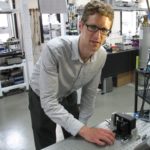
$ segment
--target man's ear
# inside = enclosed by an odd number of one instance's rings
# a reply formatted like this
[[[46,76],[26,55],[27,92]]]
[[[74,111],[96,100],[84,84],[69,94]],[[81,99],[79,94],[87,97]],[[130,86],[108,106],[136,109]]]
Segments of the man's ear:
[[[79,31],[81,32],[83,28],[84,24],[83,21],[79,21]]]

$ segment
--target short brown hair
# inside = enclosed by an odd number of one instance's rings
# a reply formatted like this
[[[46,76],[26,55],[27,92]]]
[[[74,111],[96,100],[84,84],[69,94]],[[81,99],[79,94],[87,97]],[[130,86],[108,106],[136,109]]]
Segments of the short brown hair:
[[[113,24],[114,14],[114,12],[111,6],[112,5],[110,5],[99,0],[100,1],[95,0],[90,2],[89,2],[85,5],[84,10],[81,18],[81,22],[82,20],[85,24],[87,21],[89,16],[98,13],[96,14],[100,14],[100,15],[108,17]]]

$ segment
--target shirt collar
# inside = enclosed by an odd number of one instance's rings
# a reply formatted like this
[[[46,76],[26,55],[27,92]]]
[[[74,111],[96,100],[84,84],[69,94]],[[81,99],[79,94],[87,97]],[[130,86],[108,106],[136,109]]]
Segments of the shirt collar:
[[[72,60],[79,60],[80,59],[79,50],[78,43],[79,45],[79,36],[75,37],[72,41],[72,58],[71,56]]]

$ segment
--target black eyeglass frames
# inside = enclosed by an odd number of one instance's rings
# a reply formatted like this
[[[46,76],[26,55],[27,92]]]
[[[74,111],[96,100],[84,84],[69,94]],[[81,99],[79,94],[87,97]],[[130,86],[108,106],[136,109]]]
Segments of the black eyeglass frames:
[[[103,27],[102,28],[97,26],[98,25],[93,25],[85,24],[87,28],[87,30],[91,32],[95,32],[100,31],[100,32],[102,35],[106,35],[106,36],[112,31]]]

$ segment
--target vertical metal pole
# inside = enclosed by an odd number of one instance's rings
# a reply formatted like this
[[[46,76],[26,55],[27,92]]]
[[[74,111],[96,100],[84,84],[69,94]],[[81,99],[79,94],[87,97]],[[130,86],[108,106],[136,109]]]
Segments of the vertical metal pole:
[[[122,18],[122,11],[120,11],[120,35],[122,35],[122,21],[123,23]]]
[[[44,37],[43,30],[42,17],[42,13],[41,12],[39,0],[38,1],[38,6],[40,14],[39,17],[40,24],[41,38],[41,43],[44,43]]]
[[[137,96],[138,88],[138,70],[136,70],[135,75],[135,97],[134,108],[134,112],[137,113],[138,101],[138,94]]]
[[[15,13],[14,15],[14,20],[15,30],[16,38],[19,38],[18,31],[17,18]],[[16,7],[16,5],[15,0],[12,0],[12,6],[14,10]]]

